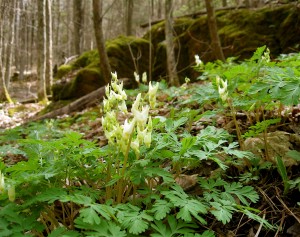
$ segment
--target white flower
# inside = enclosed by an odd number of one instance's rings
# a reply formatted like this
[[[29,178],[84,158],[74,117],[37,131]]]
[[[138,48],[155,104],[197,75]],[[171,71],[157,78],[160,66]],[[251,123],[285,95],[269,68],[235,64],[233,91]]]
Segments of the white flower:
[[[195,60],[196,66],[202,65],[203,63],[200,58],[199,55],[195,55],[194,58],[195,56]]]
[[[117,72],[113,72],[115,73],[111,72],[112,77],[112,81],[117,81],[118,80],[117,77]]]
[[[124,100],[122,100],[120,104],[118,106],[119,110],[125,114],[127,114],[128,113],[126,104]]]
[[[138,126],[140,126],[140,128],[143,128],[145,125],[147,121],[149,112],[149,106],[147,105],[142,107],[142,111],[136,110],[132,111],[137,122]]]
[[[224,103],[227,99],[228,95],[228,93],[225,87],[223,88],[222,89],[219,85],[219,94],[221,98],[221,99]]]
[[[4,176],[1,172],[0,170],[0,195],[5,189],[5,185]]]
[[[134,71],[134,76],[137,83],[141,82],[140,81],[140,76],[135,72]]]
[[[222,101],[225,102],[227,100],[228,94],[227,88],[228,84],[227,85],[227,80],[223,80],[219,77],[217,76],[216,78],[216,82],[218,87],[218,91]],[[221,86],[220,84],[221,81]]]
[[[134,114],[134,111],[138,110],[139,105],[141,97],[141,93],[140,92],[137,96],[135,101],[132,106],[132,111]]]
[[[130,122],[128,122],[127,118],[124,122],[123,129],[123,137],[126,139],[128,139],[131,134],[132,134],[134,127],[135,123],[135,119],[134,119]]]
[[[145,71],[142,75],[142,81],[143,83],[147,83],[147,74]]]
[[[159,83],[156,83],[155,87],[154,85],[153,87],[150,80],[149,85],[149,92],[148,90],[149,97],[149,101],[151,108],[154,108],[156,103],[156,95],[159,85]]]

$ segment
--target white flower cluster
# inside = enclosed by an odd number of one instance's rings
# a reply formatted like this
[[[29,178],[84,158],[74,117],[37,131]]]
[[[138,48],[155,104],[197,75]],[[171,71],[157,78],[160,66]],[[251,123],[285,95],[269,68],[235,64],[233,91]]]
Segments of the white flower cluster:
[[[227,80],[222,80],[218,75],[216,78],[216,83],[218,87],[218,91],[222,101],[225,102],[227,100],[228,96],[227,84]]]
[[[12,202],[15,200],[15,187],[13,185],[9,185],[7,188],[7,192],[9,200]],[[6,187],[4,179],[4,175],[3,175],[0,170],[0,194],[4,193],[6,191]]]
[[[194,55],[196,66],[202,66],[203,64],[202,60],[200,59],[199,55]]]
[[[115,145],[125,155],[128,151],[129,147],[133,149],[138,158],[140,151],[140,145],[144,144],[149,148],[151,144],[152,122],[151,116],[149,116],[149,109],[155,107],[156,101],[156,94],[159,84],[157,83],[154,87],[149,82],[149,105],[143,105],[141,98],[141,94],[138,94],[135,101],[132,106],[131,113],[132,111],[133,118],[125,120],[123,125],[120,125],[117,119],[118,112],[128,114],[126,103],[127,96],[123,88],[123,83],[119,83],[116,73],[112,73],[112,79],[111,86],[106,86],[106,98],[103,102],[105,115],[102,118],[102,125],[109,144]]]

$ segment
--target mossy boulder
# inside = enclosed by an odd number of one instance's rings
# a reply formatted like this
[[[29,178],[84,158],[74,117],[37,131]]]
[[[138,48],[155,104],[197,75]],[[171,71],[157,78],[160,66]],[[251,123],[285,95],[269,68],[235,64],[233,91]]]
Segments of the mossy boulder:
[[[85,95],[105,85],[100,68],[100,59],[97,50],[94,50],[85,52],[81,55],[69,65],[64,65],[59,68],[57,77],[62,80],[57,81],[52,88],[53,96],[53,101],[71,99],[75,99]],[[140,38],[121,36],[106,43],[106,48],[112,71],[117,73],[119,78],[132,78],[134,83],[134,78],[133,76],[135,71],[141,74],[146,71],[149,76],[149,66],[152,62],[149,65],[150,49],[153,56],[153,48],[148,40]]]
[[[105,85],[104,81],[100,72],[100,68],[98,67],[92,68],[91,66],[90,68],[86,67],[86,68],[81,69],[77,72],[75,77],[74,79],[67,82],[59,83],[55,84],[52,88],[53,94],[53,99],[54,101],[63,100],[67,100],[77,98],[79,98]]]
[[[257,48],[265,44],[269,48],[273,57],[283,53],[288,53],[298,51],[300,46],[300,28],[298,24],[300,21],[300,8],[295,4],[287,4],[279,6],[268,6],[258,9],[240,9],[217,11],[216,15],[217,17],[218,30],[225,57],[237,57],[241,60],[250,57]],[[175,46],[175,53],[177,61],[177,68],[181,82],[183,82],[185,77],[195,79],[198,75],[191,66],[194,65],[194,55],[197,53],[204,62],[212,61],[216,59],[210,47],[210,37],[206,15],[202,15],[195,19],[191,18],[184,18],[176,19],[174,28],[176,33],[174,38]],[[166,76],[166,61],[164,29],[164,22],[160,22],[152,27],[151,31],[146,34],[144,38],[151,41],[155,51],[154,68],[153,75],[157,78]]]
[[[72,65],[68,65],[68,64],[66,65],[62,65],[59,67],[55,76],[55,79],[60,79],[64,77],[66,75],[71,71],[73,70],[73,69]]]
[[[280,6],[270,6],[258,9],[238,9],[218,11],[216,14],[219,34],[225,57],[236,57],[240,60],[250,57],[257,48],[263,45],[267,45],[270,49],[272,56],[276,56],[282,53],[287,53],[299,50],[300,44],[300,28],[298,24],[300,21],[300,8],[295,4],[288,4]],[[149,70],[151,70],[152,80],[158,80],[162,77],[166,77],[166,53],[164,29],[165,25],[163,21],[153,26],[143,38],[121,36],[106,43],[106,48],[109,60],[112,70],[117,72],[119,78],[131,78],[134,82],[133,74],[136,70],[140,75],[145,71],[149,76]],[[211,43],[206,14],[196,18],[192,17],[177,18],[174,23],[175,39],[174,37],[175,49],[175,53],[177,61],[177,70],[182,83],[186,77],[195,80],[199,74],[193,70],[194,60],[194,55],[198,54],[204,62],[212,61],[216,59],[212,52],[210,45]],[[69,66],[65,65],[59,69],[59,75],[64,79],[56,84],[53,88],[53,96],[54,100],[65,99],[75,99],[88,93],[104,85],[101,72],[99,66],[100,61],[97,50],[93,50],[84,53],[71,63]]]

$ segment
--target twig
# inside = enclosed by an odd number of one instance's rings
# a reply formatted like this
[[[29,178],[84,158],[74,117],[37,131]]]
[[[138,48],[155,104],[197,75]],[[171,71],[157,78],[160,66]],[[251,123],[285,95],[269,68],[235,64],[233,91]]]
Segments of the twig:
[[[282,228],[283,223],[285,218],[285,212],[282,212],[282,216],[279,227],[278,228],[276,232],[274,237],[277,237],[279,232]]]
[[[263,222],[261,222],[259,227],[254,237],[258,237],[260,232],[261,232],[262,226],[263,226]],[[262,220],[265,220],[265,215],[266,217],[265,211],[262,218],[264,219]]]
[[[300,224],[300,219],[289,209],[283,201],[282,199],[277,196],[276,197],[281,203],[286,210],[296,219],[299,224]]]

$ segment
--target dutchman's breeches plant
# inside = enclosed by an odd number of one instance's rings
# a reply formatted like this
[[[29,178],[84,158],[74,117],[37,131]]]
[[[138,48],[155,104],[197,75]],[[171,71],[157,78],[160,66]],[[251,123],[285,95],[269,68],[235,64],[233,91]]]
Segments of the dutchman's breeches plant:
[[[131,149],[134,151],[136,160],[140,158],[140,146],[144,145],[149,148],[151,144],[152,122],[151,116],[149,116],[149,109],[155,107],[156,101],[156,93],[159,85],[158,83],[154,86],[149,82],[148,100],[142,97],[141,93],[138,94],[132,106],[131,113],[127,110],[126,102],[127,96],[123,88],[123,83],[118,80],[116,73],[112,73],[112,83],[106,87],[106,97],[103,102],[103,107],[104,115],[102,118],[102,125],[109,145],[115,148],[115,154],[112,154],[111,161],[106,161],[111,164],[111,170],[108,172],[111,177],[117,177],[117,194],[112,194],[111,188],[107,187],[107,198],[115,198],[118,203],[123,201],[122,198],[126,187],[125,182],[126,182],[125,173],[128,166],[128,161],[129,153]],[[120,124],[117,118],[120,114],[127,115],[124,124]]]

